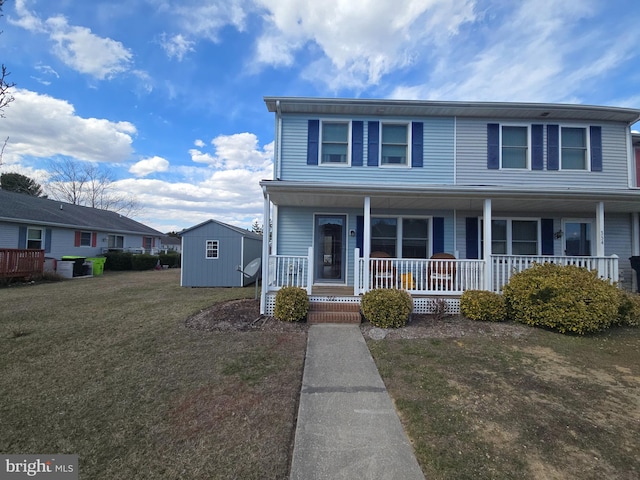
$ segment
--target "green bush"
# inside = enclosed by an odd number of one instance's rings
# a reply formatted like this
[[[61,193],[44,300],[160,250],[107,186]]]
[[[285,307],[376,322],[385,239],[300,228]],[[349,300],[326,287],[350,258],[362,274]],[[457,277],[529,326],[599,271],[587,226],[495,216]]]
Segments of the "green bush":
[[[275,300],[274,317],[278,320],[282,321],[295,322],[300,321],[305,319],[309,310],[309,302],[307,294],[303,288],[288,286],[280,289],[276,294]]]
[[[503,296],[494,292],[478,290],[467,290],[462,295],[460,299],[460,309],[462,314],[466,317],[473,320],[501,322],[507,320],[507,310],[505,301]]]
[[[546,263],[541,265],[537,263],[531,268],[514,275],[503,290],[507,306],[508,317],[517,322],[553,329],[563,333],[587,334],[611,327],[618,317],[619,296],[617,287],[597,277],[597,273],[573,266],[563,266]]]
[[[168,265],[169,268],[177,268],[181,266],[181,255],[176,252],[171,253],[163,254],[159,255],[161,265]]]
[[[109,252],[105,254],[106,259],[104,269],[107,270],[117,271],[130,270],[132,269],[132,259],[133,255],[129,252]]]
[[[141,271],[154,269],[158,263],[159,257],[155,255],[143,254],[137,255],[132,255],[132,269],[135,270]]]
[[[405,290],[391,289],[377,289],[366,292],[361,299],[361,310],[364,317],[372,324],[378,327],[385,328],[398,328],[406,325],[413,309],[413,304],[411,296]]]
[[[619,289],[618,292],[619,297],[618,316],[615,323],[621,326],[625,326],[636,327],[640,326],[640,295]]]

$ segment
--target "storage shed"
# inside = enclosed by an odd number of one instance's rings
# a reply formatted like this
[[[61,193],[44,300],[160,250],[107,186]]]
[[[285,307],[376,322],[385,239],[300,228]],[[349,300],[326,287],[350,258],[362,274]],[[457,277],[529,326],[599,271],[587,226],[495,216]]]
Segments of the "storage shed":
[[[262,236],[247,230],[211,219],[195,226],[186,229],[180,232],[182,239],[182,256],[181,287],[239,287],[246,286],[254,282],[258,276],[247,277],[237,267],[245,268],[252,261],[262,256]]]

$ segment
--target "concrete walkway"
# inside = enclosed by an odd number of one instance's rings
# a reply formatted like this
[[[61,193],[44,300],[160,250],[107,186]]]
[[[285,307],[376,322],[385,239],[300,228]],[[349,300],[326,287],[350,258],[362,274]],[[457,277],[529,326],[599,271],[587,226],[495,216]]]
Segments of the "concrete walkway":
[[[358,326],[348,325],[325,324],[310,326],[295,438],[291,475],[291,480],[388,479],[409,480],[424,479],[410,444]]]

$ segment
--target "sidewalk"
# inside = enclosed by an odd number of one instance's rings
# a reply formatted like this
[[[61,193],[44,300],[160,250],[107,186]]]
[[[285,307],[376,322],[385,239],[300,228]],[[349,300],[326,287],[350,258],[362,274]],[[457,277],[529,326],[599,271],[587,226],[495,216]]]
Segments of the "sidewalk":
[[[357,325],[324,324],[310,326],[303,378],[290,480],[386,479],[411,480],[425,480],[393,405]]]

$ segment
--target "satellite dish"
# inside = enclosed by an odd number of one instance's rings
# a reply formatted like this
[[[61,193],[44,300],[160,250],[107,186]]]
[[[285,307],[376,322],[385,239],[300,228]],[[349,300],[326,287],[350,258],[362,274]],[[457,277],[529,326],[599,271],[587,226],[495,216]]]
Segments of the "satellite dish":
[[[261,256],[249,262],[242,270],[238,266],[238,270],[242,272],[244,276],[248,278],[252,278],[257,274],[260,269],[261,265]]]

